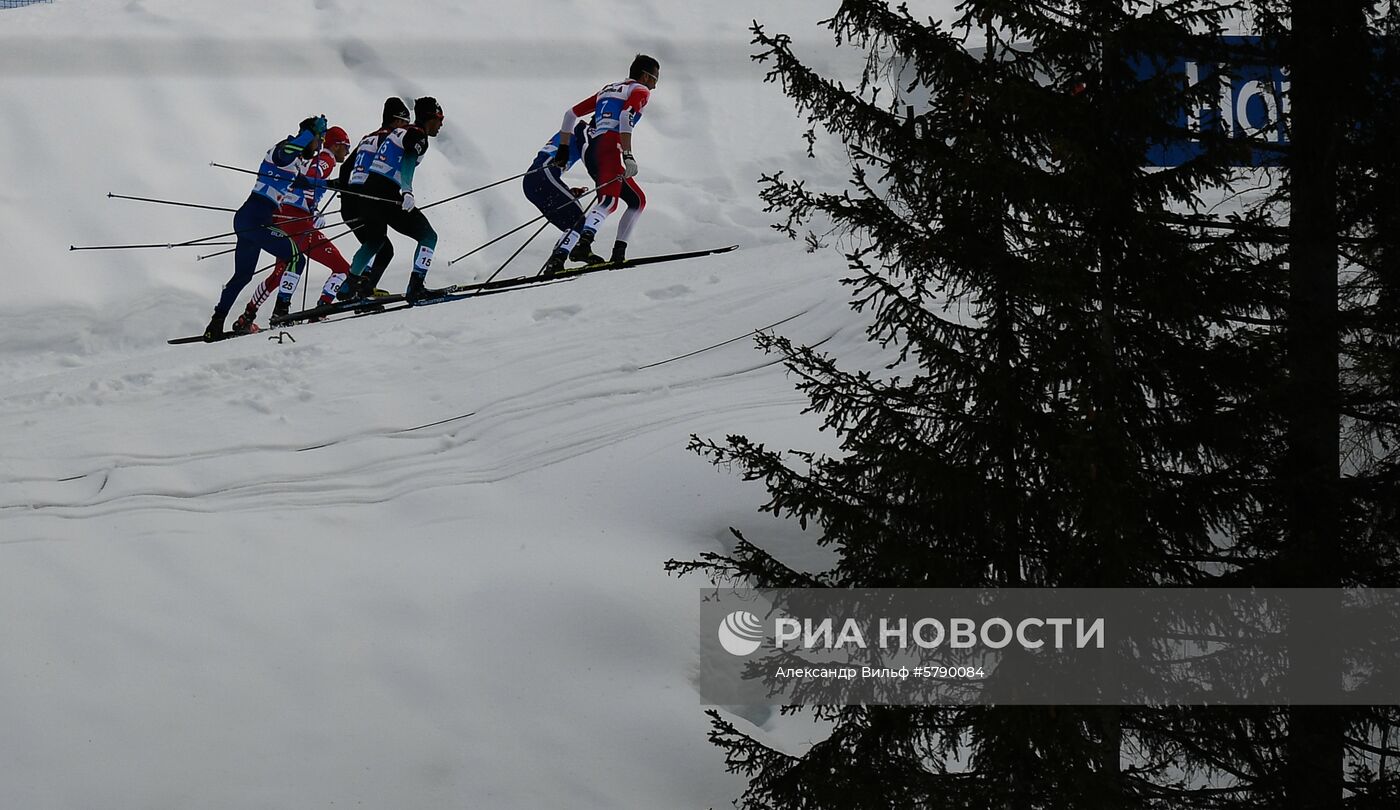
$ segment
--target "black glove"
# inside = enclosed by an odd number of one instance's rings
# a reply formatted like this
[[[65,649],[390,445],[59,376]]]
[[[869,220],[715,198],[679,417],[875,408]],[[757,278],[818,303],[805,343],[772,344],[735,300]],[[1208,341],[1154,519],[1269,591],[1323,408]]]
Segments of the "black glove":
[[[553,157],[546,164],[548,167],[557,168],[562,171],[567,169],[569,161],[569,149],[565,146],[561,146]]]
[[[326,181],[309,177],[303,174],[298,174],[293,180],[290,187],[295,190],[305,190],[315,188],[323,188],[327,185]]]

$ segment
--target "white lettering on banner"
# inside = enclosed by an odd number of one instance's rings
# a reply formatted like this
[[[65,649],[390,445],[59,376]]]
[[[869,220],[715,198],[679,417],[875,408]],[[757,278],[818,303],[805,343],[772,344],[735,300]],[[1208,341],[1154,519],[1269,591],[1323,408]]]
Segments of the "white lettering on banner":
[[[914,636],[916,644],[921,648],[930,649],[938,647],[945,640],[945,629],[942,623],[935,619],[925,618],[916,623],[914,629]],[[922,632],[923,628],[931,626],[935,629],[935,634],[931,639],[927,639]]]
[[[1054,648],[1064,648],[1064,628],[1071,624],[1072,619],[1066,618],[1050,618],[1045,622],[1055,628],[1055,637]]]
[[[1039,627],[1043,627],[1045,623],[1038,619],[1031,618],[1023,621],[1018,625],[1017,632],[1017,641],[1024,649],[1037,649],[1044,646],[1044,642],[1039,639],[1032,640],[1026,633],[1027,628],[1032,626]]]
[[[1097,649],[1104,649],[1105,644],[1104,635],[1104,618],[1097,618],[1086,628],[1082,619],[1077,620],[1078,637],[1076,646],[1082,650],[1094,641]]]
[[[834,620],[828,618],[814,624],[809,620],[804,620],[803,635],[803,647],[810,649],[814,648],[833,649],[851,646],[862,649],[867,648],[865,637],[855,619],[849,618],[842,623],[839,633],[835,629]]]
[[[1184,76],[1187,87],[1198,86],[1204,76],[1213,75],[1218,87],[1214,102],[1195,106],[1186,111],[1186,129],[1197,136],[1206,131],[1209,112],[1219,130],[1227,137],[1260,137],[1269,142],[1282,142],[1289,110],[1290,81],[1286,70],[1271,70],[1269,77],[1254,77],[1235,84],[1237,77],[1230,72],[1229,66],[1187,60],[1184,64]]]
[[[860,671],[853,667],[778,667],[775,671],[776,676],[782,678],[854,680],[858,675]]]
[[[879,625],[880,647],[886,649],[890,647],[892,639],[896,641],[898,649],[904,649],[908,647],[907,618],[898,618],[897,625],[891,626],[888,618],[881,618]]]
[[[992,618],[983,623],[981,629],[982,644],[993,649],[1002,649],[1010,644],[1014,634],[1010,623],[1004,619],[998,618]],[[999,639],[994,640],[989,632],[990,628],[996,628],[1002,634]]]
[[[977,642],[975,631],[977,625],[973,620],[964,618],[955,618],[950,621],[950,647],[964,649],[975,647]]]

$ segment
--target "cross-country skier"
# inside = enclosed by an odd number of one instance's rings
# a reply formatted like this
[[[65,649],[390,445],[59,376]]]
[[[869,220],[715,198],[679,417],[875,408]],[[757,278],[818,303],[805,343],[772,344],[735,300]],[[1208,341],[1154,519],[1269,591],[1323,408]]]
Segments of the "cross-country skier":
[[[577,200],[587,190],[566,186],[561,174],[581,159],[590,140],[589,131],[592,122],[580,119],[575,125],[567,147],[560,147],[560,135],[556,132],[537,154],[523,180],[524,194],[548,220],[563,231],[542,271],[545,275],[563,271],[565,261],[579,238],[578,232],[583,222],[585,212]],[[600,257],[593,256],[588,263],[599,263],[603,261]]]
[[[327,120],[322,114],[302,120],[297,135],[286,137],[268,150],[259,168],[259,176],[248,198],[233,216],[237,242],[234,254],[234,273],[224,287],[204,335],[205,341],[212,342],[226,337],[224,322],[237,297],[255,273],[261,251],[267,251],[282,260],[290,260],[298,254],[297,246],[287,235],[273,226],[272,221],[283,196],[291,192],[291,183],[298,176],[294,164],[300,159],[309,159],[317,153],[327,128]]]
[[[339,171],[338,184],[340,188],[349,188],[351,175],[357,170],[367,172],[384,139],[396,128],[407,126],[411,118],[410,110],[400,98],[395,96],[385,99],[380,128],[364,136],[354,149],[353,159],[343,162]],[[347,300],[388,293],[376,289],[394,253],[391,241],[385,237],[380,243],[372,263],[357,283],[344,283],[335,297],[339,300]],[[351,195],[342,195],[341,200],[341,214],[345,223],[353,228],[358,241],[363,245],[369,241],[361,228],[362,213],[366,208],[385,205]],[[357,277],[350,276],[352,282]]]
[[[277,293],[274,317],[288,314],[291,298],[310,258],[329,268],[331,272],[318,303],[330,303],[348,274],[349,265],[335,246],[322,234],[318,209],[326,186],[311,185],[301,189],[302,183],[295,179],[273,218],[273,225],[293,239],[300,253],[293,261],[279,261],[273,273],[255,287],[252,299],[232,327],[232,333],[241,334],[256,330],[255,319],[259,308],[273,293]],[[338,162],[344,162],[350,150],[349,137],[341,127],[329,127],[323,139],[323,145],[313,160],[295,163],[308,180],[330,180]]]
[[[601,185],[597,198],[586,212],[577,243],[571,248],[570,259],[593,262],[592,243],[600,226],[616,208],[619,198],[628,206],[620,221],[610,261],[620,262],[626,259],[627,240],[646,204],[645,196],[635,179],[637,165],[632,154],[632,133],[659,79],[659,63],[652,57],[638,53],[631,64],[627,80],[605,86],[601,91],[565,111],[560,133],[561,148],[570,144],[576,119],[591,112],[594,116],[593,138],[585,153],[585,163],[595,183]]]
[[[415,121],[412,125],[396,127],[384,136],[372,159],[362,169],[358,158],[349,180],[348,189],[379,198],[387,202],[366,201],[360,210],[359,233],[363,241],[353,260],[351,271],[355,297],[363,297],[371,288],[365,273],[368,263],[388,241],[387,229],[391,228],[418,241],[413,266],[405,297],[410,304],[440,295],[441,291],[428,288],[424,284],[434,252],[438,236],[423,213],[417,209],[413,191],[413,176],[428,148],[428,139],[439,134],[444,118],[442,109],[433,97],[419,97],[414,104]]]

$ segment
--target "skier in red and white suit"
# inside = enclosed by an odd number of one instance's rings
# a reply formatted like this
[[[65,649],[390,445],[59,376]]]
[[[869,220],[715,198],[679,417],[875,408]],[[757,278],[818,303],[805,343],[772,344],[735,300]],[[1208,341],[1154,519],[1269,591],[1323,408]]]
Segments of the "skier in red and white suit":
[[[592,242],[600,225],[616,209],[619,198],[628,206],[620,221],[610,262],[625,262],[628,239],[637,219],[645,208],[646,198],[636,181],[637,165],[632,154],[632,130],[639,120],[659,77],[659,63],[653,57],[639,54],[632,61],[627,81],[608,85],[595,95],[585,99],[565,112],[560,132],[560,153],[565,155],[578,117],[592,113],[594,117],[593,137],[584,155],[585,164],[594,182],[601,185],[597,198],[585,214],[578,241],[570,253],[572,260],[594,263],[600,260],[592,252]]]
[[[274,292],[278,292],[278,300],[274,307],[274,316],[286,314],[290,308],[290,300],[297,287],[308,257],[332,270],[318,303],[331,303],[351,266],[338,250],[320,231],[321,221],[316,211],[325,187],[323,183],[306,187],[297,182],[284,197],[273,218],[273,225],[292,239],[301,253],[290,262],[278,261],[274,271],[256,289],[244,312],[235,323],[232,332],[255,331],[254,321],[259,308]],[[314,180],[327,180],[334,175],[337,162],[345,161],[351,147],[348,136],[341,127],[329,127],[319,153],[310,159],[299,162],[298,173]]]

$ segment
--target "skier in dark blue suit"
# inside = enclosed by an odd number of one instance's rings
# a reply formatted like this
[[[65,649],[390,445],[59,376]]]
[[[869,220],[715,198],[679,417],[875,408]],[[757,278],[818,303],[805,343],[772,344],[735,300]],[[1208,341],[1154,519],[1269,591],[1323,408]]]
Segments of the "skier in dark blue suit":
[[[547,275],[563,270],[565,260],[578,240],[584,217],[584,210],[577,200],[584,190],[571,188],[563,181],[562,173],[582,159],[589,141],[591,121],[579,120],[575,126],[570,143],[561,150],[559,133],[555,133],[537,154],[523,180],[523,189],[526,197],[549,221],[563,232],[541,272]]]
[[[318,115],[301,121],[299,134],[285,138],[268,150],[259,168],[259,175],[248,198],[234,215],[234,227],[237,234],[237,244],[234,253],[234,273],[224,287],[211,319],[204,333],[204,341],[211,342],[227,337],[224,327],[225,320],[238,296],[254,275],[261,251],[266,251],[284,262],[297,257],[298,251],[292,239],[272,225],[273,218],[284,197],[292,195],[302,165],[319,152],[328,124],[326,117]]]

